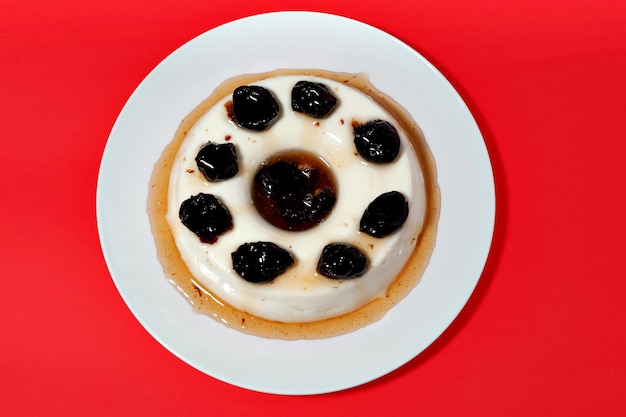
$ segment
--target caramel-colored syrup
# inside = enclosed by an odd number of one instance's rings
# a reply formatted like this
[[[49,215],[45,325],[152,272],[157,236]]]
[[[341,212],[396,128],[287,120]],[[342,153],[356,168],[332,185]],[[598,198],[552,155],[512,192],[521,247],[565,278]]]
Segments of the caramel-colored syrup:
[[[313,70],[282,69],[260,74],[251,74],[234,77],[223,83],[182,121],[172,141],[165,149],[156,164],[150,181],[147,208],[159,260],[168,279],[187,297],[194,309],[240,331],[262,337],[290,340],[327,338],[353,331],[379,320],[418,284],[427,265],[434,247],[440,208],[440,196],[436,176],[435,162],[419,127],[406,110],[388,96],[375,89],[364,74],[352,74]],[[167,210],[167,197],[171,167],[179,147],[192,127],[202,115],[224,97],[231,94],[237,86],[280,75],[310,75],[330,79],[350,86],[371,97],[390,113],[407,134],[412,143],[423,171],[427,198],[424,224],[411,257],[385,295],[350,313],[317,322],[301,323],[286,323],[266,320],[235,309],[218,299],[198,284],[182,260],[176,246],[165,217]]]

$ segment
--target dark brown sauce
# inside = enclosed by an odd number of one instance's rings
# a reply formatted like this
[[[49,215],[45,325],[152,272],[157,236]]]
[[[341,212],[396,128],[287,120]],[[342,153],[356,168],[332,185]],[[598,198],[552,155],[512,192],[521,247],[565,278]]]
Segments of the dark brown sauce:
[[[434,247],[440,208],[440,196],[436,178],[435,162],[419,127],[405,109],[389,97],[374,88],[363,74],[336,73],[318,70],[282,69],[262,74],[249,74],[235,77],[224,82],[204,101],[183,120],[172,141],[165,149],[155,166],[150,183],[147,207],[158,256],[167,277],[186,297],[195,309],[230,327],[252,335],[286,340],[327,338],[353,331],[379,320],[390,309],[406,296],[419,282],[429,260]],[[390,113],[408,135],[422,167],[427,197],[424,225],[418,238],[412,255],[385,295],[352,312],[325,320],[308,323],[284,323],[262,319],[238,310],[221,301],[198,284],[180,257],[165,217],[167,210],[167,194],[171,167],[179,147],[194,124],[207,110],[232,92],[237,86],[280,75],[311,75],[330,79],[343,83],[359,90],[372,98]]]

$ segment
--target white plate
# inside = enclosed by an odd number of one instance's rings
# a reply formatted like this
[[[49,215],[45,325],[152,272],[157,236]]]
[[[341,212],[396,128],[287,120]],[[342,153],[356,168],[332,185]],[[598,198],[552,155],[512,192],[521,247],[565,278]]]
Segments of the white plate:
[[[225,382],[257,391],[282,394],[311,394],[337,391],[373,380],[403,365],[424,350],[448,327],[468,300],[482,272],[491,243],[495,212],[494,183],[488,154],[478,127],[463,101],[446,79],[424,58],[401,41],[371,26],[342,17],[311,12],[280,12],[244,18],[213,29],[182,46],[157,66],[138,87],[126,104],[112,129],[101,163],[97,193],[97,220],[103,252],[115,284],[131,311],[152,336],[179,358],[201,371]],[[173,135],[181,120],[221,82],[234,75],[272,70],[277,68],[316,68],[342,72],[366,72],[376,87],[393,97],[409,111],[421,126],[436,161],[442,202],[436,247],[421,283],[380,321],[352,333],[328,339],[308,341],[281,341],[249,336],[228,328],[205,316],[193,313],[191,307],[164,277],[158,261],[146,211],[148,183],[154,164]]]

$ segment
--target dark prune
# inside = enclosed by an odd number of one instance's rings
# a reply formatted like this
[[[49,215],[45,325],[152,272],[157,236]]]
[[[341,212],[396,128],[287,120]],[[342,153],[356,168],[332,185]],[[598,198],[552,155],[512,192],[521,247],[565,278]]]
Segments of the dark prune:
[[[261,131],[267,129],[275,120],[278,116],[280,111],[279,104],[270,91],[260,86],[240,86],[234,90],[233,97],[233,107],[232,109],[234,121],[241,127],[257,131]]]
[[[315,155],[300,151],[288,151],[278,155],[263,164],[254,177],[252,192],[252,202],[261,216],[273,225],[284,230],[295,231],[307,230],[322,222],[331,211],[336,201],[336,187],[333,175],[321,159]]]
[[[198,168],[202,173],[206,179],[213,182],[225,180],[231,178],[237,174],[239,169],[238,164],[238,159],[235,146],[231,143],[218,144],[213,142],[209,142],[201,148],[195,159]]]
[[[307,185],[310,176],[308,172],[300,170],[297,164],[284,160],[279,160],[273,163],[267,164],[258,171],[255,177],[255,182],[258,182],[267,196],[279,200],[286,200],[294,198],[294,194],[299,194]]]
[[[366,123],[354,126],[354,143],[359,154],[365,159],[371,162],[378,163],[389,163],[395,160],[399,153],[400,147],[400,139],[397,131],[393,125],[386,121],[377,119]]]
[[[310,198],[311,216],[315,218],[323,218],[333,207],[336,201],[335,193],[333,189],[328,187],[317,190],[315,194],[309,194]]]
[[[291,93],[292,101],[292,109],[297,112],[300,112],[315,118],[323,118],[330,114],[334,109],[337,103],[337,98],[331,92],[325,84],[315,82],[303,81],[299,81],[294,86]]]
[[[320,274],[332,279],[343,279],[356,278],[361,276],[366,272],[368,261],[367,257],[357,248],[352,245],[344,243],[332,243],[325,246],[322,251],[318,264],[317,269]]]
[[[187,228],[198,236],[203,243],[215,243],[220,235],[228,231],[233,228],[232,218],[228,209],[221,201],[211,194],[199,193],[198,195],[190,197],[181,204],[179,211],[179,217],[181,221]]]
[[[232,261],[234,270],[246,281],[254,283],[260,283],[269,282],[287,270],[294,263],[294,259],[288,251],[271,242],[254,242],[241,244],[236,251],[231,254]]]
[[[409,209],[408,203],[402,193],[395,191],[391,191],[380,195],[369,204],[362,217],[360,223],[360,231],[377,238],[382,238],[396,231],[403,225],[407,218]]]

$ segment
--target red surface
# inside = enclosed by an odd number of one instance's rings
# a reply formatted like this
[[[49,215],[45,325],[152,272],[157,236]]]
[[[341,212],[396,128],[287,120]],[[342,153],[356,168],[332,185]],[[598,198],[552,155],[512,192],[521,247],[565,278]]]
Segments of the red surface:
[[[287,414],[336,416],[369,415],[375,409],[388,415],[573,416],[626,416],[625,306],[626,276],[624,196],[626,145],[626,3],[619,1],[502,1],[390,2],[321,0],[315,3],[268,0],[264,2],[150,1],[69,2],[0,0],[0,115],[2,138],[0,195],[2,299],[0,306],[0,416],[137,416],[217,414],[272,416]],[[260,12],[305,8],[349,16],[386,30],[421,52],[453,82],[475,114],[493,160],[497,193],[497,218],[493,248],[479,285],[457,321],[425,352],[397,371],[367,385],[337,393],[310,397],[289,397],[256,393],[222,383],[191,368],[160,346],[137,322],[116,292],[100,251],[95,219],[95,188],[100,157],[116,116],[135,87],[160,60],[186,41],[224,22]]]

